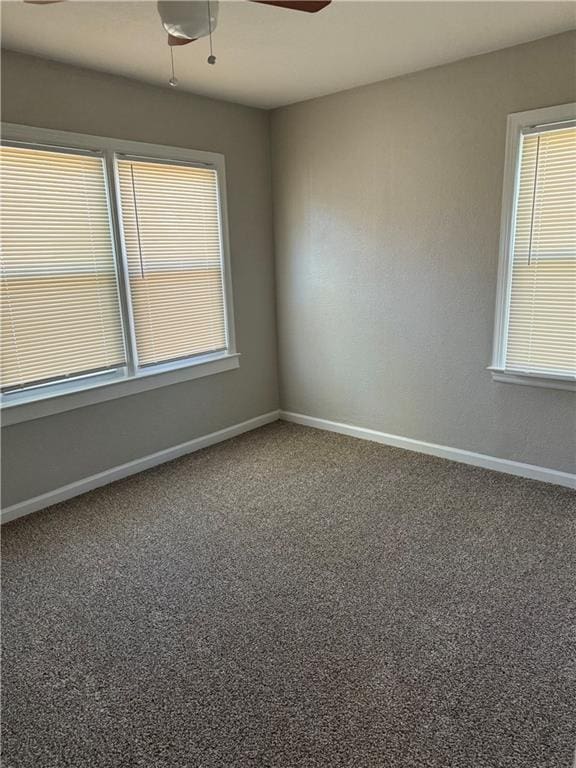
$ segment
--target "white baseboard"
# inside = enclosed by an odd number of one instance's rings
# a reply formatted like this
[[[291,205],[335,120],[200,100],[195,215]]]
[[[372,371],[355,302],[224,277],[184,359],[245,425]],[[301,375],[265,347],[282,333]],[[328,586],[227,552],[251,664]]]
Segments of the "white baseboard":
[[[306,426],[347,435],[421,453],[428,454],[458,462],[532,479],[576,489],[576,474],[495,457],[487,455],[413,439],[365,428],[295,413],[280,411],[280,419]]]
[[[4,508],[1,513],[1,522],[4,523],[34,512],[166,462],[244,433],[280,419],[302,425],[343,434],[392,446],[506,473],[576,489],[576,475],[548,468],[513,461],[386,433],[370,429],[284,411],[272,411],[246,421],[104,471],[46,493]]]
[[[279,418],[280,411],[272,411],[246,421],[203,436],[112,468],[43,494],[5,508],[1,514],[1,522],[5,523],[31,513],[134,474],[236,436],[275,421]]]

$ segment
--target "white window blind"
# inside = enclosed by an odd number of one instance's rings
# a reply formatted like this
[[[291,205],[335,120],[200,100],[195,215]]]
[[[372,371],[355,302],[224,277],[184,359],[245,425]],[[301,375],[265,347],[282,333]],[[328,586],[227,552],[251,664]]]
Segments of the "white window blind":
[[[139,160],[119,157],[117,161],[123,232],[127,262],[138,362],[139,366],[146,366],[225,349],[227,344],[222,273],[222,257],[217,172],[212,169],[180,164]]]
[[[572,127],[543,129],[525,134],[521,139],[518,185],[513,232],[511,270],[505,361],[507,369],[535,373],[575,375],[576,371],[576,128]]]
[[[3,390],[12,390],[116,368],[126,364],[113,248],[110,228],[103,159],[93,154],[56,151],[3,145],[0,149],[2,223],[1,242],[1,323],[1,385]]]

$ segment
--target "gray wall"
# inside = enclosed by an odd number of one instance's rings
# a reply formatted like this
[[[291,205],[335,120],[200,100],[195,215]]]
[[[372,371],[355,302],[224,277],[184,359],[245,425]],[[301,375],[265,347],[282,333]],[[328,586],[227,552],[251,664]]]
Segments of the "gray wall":
[[[575,100],[574,34],[569,33],[278,110],[273,114],[272,136],[281,399],[283,409],[570,472],[575,470],[576,400],[574,393],[492,382],[486,367],[490,363],[496,283],[506,114]]]
[[[7,51],[2,58],[2,119],[10,122],[220,152],[226,156],[233,287],[240,369],[5,428],[3,436],[3,504],[10,505],[103,470],[278,408],[269,151],[269,116],[266,112],[141,84],[129,80],[62,65]]]

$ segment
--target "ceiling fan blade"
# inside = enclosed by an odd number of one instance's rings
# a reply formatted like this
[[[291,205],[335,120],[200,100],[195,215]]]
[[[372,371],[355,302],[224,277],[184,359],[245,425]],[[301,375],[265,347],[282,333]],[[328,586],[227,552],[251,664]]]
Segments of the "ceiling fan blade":
[[[24,0],[25,3],[32,4],[51,4],[65,1],[63,0]]]
[[[311,13],[316,13],[322,10],[330,4],[331,0],[249,0],[252,2],[273,6]]]
[[[168,34],[168,46],[179,46],[186,45],[194,41],[197,38],[192,38],[190,39],[186,38],[182,38],[174,36],[175,35]]]

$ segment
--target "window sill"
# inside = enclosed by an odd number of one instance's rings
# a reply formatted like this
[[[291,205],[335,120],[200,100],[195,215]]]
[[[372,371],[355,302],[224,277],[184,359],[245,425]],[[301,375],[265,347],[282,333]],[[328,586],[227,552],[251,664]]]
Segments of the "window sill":
[[[568,376],[560,376],[552,374],[520,372],[490,367],[491,374],[494,381],[506,383],[573,391],[576,391],[576,378]]]
[[[2,402],[2,425],[7,426],[131,395],[146,391],[239,368],[239,353],[229,353],[206,356],[184,366],[152,370],[139,373],[134,377],[111,380],[88,386],[84,385],[81,389],[62,392],[57,394],[53,393],[25,401]]]

